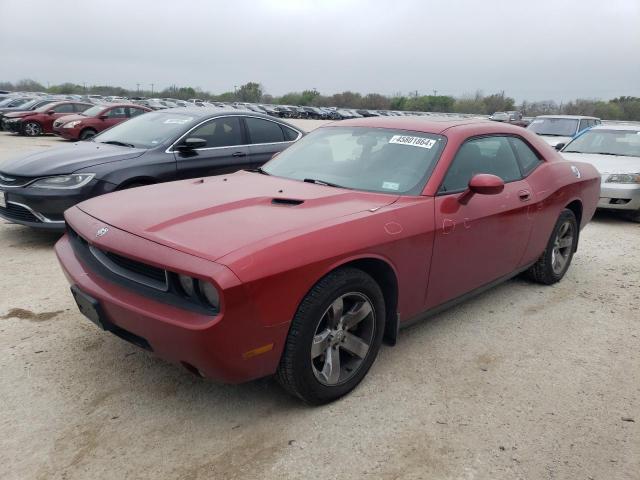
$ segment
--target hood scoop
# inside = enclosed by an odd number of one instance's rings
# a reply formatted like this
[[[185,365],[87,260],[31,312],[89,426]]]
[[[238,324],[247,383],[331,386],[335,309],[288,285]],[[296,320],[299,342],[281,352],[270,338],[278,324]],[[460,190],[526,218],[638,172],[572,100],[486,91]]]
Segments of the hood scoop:
[[[305,202],[303,200],[287,198],[273,198],[271,202],[274,205],[285,206],[294,207],[292,206],[297,206]]]

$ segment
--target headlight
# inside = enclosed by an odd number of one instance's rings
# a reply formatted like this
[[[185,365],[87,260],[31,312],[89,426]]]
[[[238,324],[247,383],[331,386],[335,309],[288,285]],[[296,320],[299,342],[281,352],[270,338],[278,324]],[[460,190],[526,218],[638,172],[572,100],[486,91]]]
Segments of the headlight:
[[[627,184],[640,183],[640,173],[633,173],[629,174],[612,174],[607,177],[606,183],[620,183]]]
[[[198,302],[208,307],[212,307],[218,310],[220,303],[219,295],[218,291],[214,285],[208,282],[190,277],[190,276],[179,274],[178,277],[178,282],[180,286],[181,293],[192,301]]]
[[[201,294],[211,306],[217,309],[219,308],[219,295],[217,290],[214,285],[208,282],[199,281],[199,289]]]
[[[80,124],[83,121],[79,120],[75,120],[77,121],[72,121],[64,124],[62,127],[63,128],[73,128]]]
[[[186,295],[190,297],[193,297],[195,293],[194,279],[188,276],[182,275],[178,275],[180,285]]]
[[[39,179],[32,183],[30,186],[38,188],[59,189],[70,189],[79,188],[89,183],[96,175],[88,172],[87,174],[78,174],[54,176]]]

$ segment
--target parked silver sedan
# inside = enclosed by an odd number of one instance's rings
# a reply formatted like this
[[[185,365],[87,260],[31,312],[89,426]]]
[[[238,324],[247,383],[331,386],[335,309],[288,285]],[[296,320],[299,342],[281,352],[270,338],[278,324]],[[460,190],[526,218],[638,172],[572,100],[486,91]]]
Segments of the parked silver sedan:
[[[564,147],[561,152],[566,159],[590,163],[595,166],[601,176],[601,192],[598,208],[627,211],[632,220],[640,223],[640,124],[630,125],[603,125],[594,127],[575,138]]]

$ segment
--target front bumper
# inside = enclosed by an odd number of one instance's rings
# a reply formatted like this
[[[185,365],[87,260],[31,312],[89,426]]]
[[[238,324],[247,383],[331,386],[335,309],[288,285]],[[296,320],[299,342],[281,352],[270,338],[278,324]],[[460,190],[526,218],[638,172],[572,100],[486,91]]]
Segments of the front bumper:
[[[597,207],[602,209],[625,210],[629,211],[640,210],[640,184],[628,184],[602,183],[600,197]]]
[[[63,232],[65,227],[64,213],[67,209],[84,200],[114,191],[117,186],[95,179],[87,185],[79,189],[71,190],[34,188],[29,186],[16,188],[0,188],[4,192],[7,205],[6,209],[0,206],[0,217],[14,223],[20,224],[35,228]]]
[[[22,120],[20,119],[4,119],[3,122],[3,129],[10,132],[17,133],[21,133],[22,131]]]
[[[55,251],[70,284],[97,301],[107,329],[124,339],[150,350],[163,359],[180,364],[204,376],[228,383],[239,383],[272,374],[277,367],[288,329],[288,323],[272,326],[263,325],[253,308],[244,286],[227,267],[189,255],[147,240],[110,226],[107,235],[96,237],[95,232],[106,225],[74,207],[66,213],[66,219],[75,232],[92,246],[175,272],[211,279],[217,283],[221,292],[222,304],[220,312],[214,315],[189,310],[169,303],[161,297],[148,295],[138,288],[134,289],[83,260],[83,256],[68,234],[55,245]]]
[[[68,140],[79,140],[80,130],[79,128],[65,128],[61,127],[54,127],[53,132],[54,134]]]

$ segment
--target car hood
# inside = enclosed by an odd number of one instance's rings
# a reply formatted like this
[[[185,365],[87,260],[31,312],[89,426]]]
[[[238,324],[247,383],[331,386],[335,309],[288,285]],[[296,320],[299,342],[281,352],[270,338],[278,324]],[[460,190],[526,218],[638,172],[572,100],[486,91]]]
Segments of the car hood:
[[[87,116],[79,114],[69,114],[71,115],[67,115],[57,118],[55,122],[55,123],[61,125],[68,122],[76,120],[83,120],[88,118]]]
[[[637,173],[640,173],[640,157],[603,155],[599,154],[592,154],[561,152],[561,156],[570,161],[578,161],[591,164],[597,169],[600,174]]]
[[[547,143],[555,147],[557,144],[562,143],[567,143],[574,137],[564,136],[542,135],[538,135],[543,138]]]
[[[20,118],[38,113],[40,113],[41,112],[31,111],[14,111],[9,113],[4,114],[5,119],[6,118]]]
[[[42,150],[8,160],[0,164],[0,172],[21,177],[37,177],[72,173],[78,170],[106,163],[130,159],[138,157],[146,152],[146,150],[105,144],[96,142],[80,142],[60,147]]]
[[[214,261],[238,249],[254,245],[259,248],[267,243],[269,238],[290,232],[292,236],[306,228],[318,228],[324,222],[330,222],[345,216],[368,210],[376,210],[397,200],[398,196],[357,191],[330,187],[247,172],[238,172],[231,175],[161,184],[122,191],[94,198],[79,204],[79,209],[106,224],[158,243],[204,259]]]

